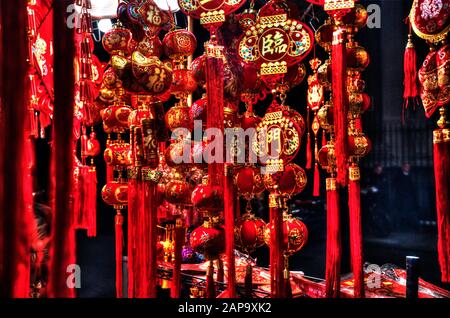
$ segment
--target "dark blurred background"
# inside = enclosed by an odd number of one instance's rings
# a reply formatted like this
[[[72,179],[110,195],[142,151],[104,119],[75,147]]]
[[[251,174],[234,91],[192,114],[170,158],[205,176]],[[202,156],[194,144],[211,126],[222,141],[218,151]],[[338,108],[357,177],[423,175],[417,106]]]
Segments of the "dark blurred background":
[[[437,238],[432,150],[432,132],[436,119],[426,120],[421,106],[406,110],[402,124],[403,84],[403,56],[408,29],[404,21],[408,14],[412,1],[388,0],[361,1],[366,7],[371,5],[369,12],[381,24],[381,28],[366,28],[357,33],[356,40],[367,49],[371,57],[371,64],[363,74],[367,93],[372,97],[372,107],[363,115],[363,126],[373,145],[370,155],[362,160],[362,209],[365,261],[382,266],[388,262],[404,268],[407,254],[421,257],[421,277],[437,285],[448,288],[440,283],[440,275],[437,258],[436,242]],[[78,293],[79,297],[114,297],[114,210],[101,201],[100,190],[105,182],[105,166],[102,155],[95,159],[98,176],[98,234],[96,238],[87,238],[84,232],[77,233],[78,262],[82,270],[82,286]],[[322,171],[322,197],[312,199],[312,181],[303,193],[294,198],[291,203],[291,212],[305,222],[309,230],[309,240],[305,247],[291,258],[291,270],[303,270],[309,276],[323,278],[325,271],[325,238],[326,232],[324,192],[325,173]],[[36,144],[37,156],[37,189],[47,190],[49,154],[48,140],[38,140]],[[287,104],[302,114],[306,115],[306,80],[288,94]],[[316,28],[326,19],[326,14],[318,7],[310,8],[306,1],[295,0],[302,12],[307,12],[303,21]],[[342,210],[343,242],[342,273],[349,273],[348,210],[343,206]],[[254,254],[260,266],[268,266],[268,247],[263,247]],[[260,204],[255,203],[254,210],[267,221],[268,217],[267,198],[262,198]],[[419,64],[424,59],[428,49],[423,41],[415,38]],[[194,30],[199,44],[208,39],[208,34],[196,20]],[[102,49],[101,43],[97,41],[95,52],[103,62],[110,58]],[[95,129],[104,150],[106,138],[100,125]],[[267,103],[255,105],[255,112],[262,117],[267,107]],[[176,16],[179,25],[186,26],[186,19],[179,11]],[[304,168],[305,160],[304,151],[295,159]],[[316,54],[323,60],[326,56],[322,49],[318,48]],[[195,56],[202,54],[203,46],[199,45]],[[313,181],[313,170],[308,172],[308,179]],[[257,9],[265,1],[256,1]],[[101,33],[97,32],[97,38],[101,39]],[[167,109],[171,106],[170,102],[165,105]],[[344,192],[342,202],[346,202]]]

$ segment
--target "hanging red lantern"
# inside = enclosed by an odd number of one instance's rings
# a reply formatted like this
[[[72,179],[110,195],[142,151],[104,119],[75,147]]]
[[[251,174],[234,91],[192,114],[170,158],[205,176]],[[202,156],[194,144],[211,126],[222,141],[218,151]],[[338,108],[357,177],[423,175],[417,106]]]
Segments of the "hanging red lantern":
[[[264,238],[264,234],[266,227],[266,223],[262,219],[257,217],[250,213],[246,213],[238,220],[235,226],[234,234],[235,242],[238,248],[247,253],[251,253],[257,248],[261,247],[265,242]]]
[[[306,225],[298,218],[293,217],[286,213],[283,216],[283,252],[288,255],[291,255],[297,252],[306,244],[308,237],[308,231]],[[264,236],[265,243],[270,246],[270,237],[273,230],[273,224],[268,224],[265,231]]]
[[[165,118],[166,124],[169,130],[173,131],[179,128],[183,128],[187,129],[191,131],[193,128],[193,123],[191,119],[190,112],[190,108],[187,106],[176,104],[174,107],[170,108],[166,114]]]
[[[172,60],[177,61],[186,57],[193,55],[197,46],[197,42],[195,37],[193,33],[185,29],[177,29],[168,32],[165,36],[163,40],[164,50],[167,56]]]
[[[120,133],[128,129],[128,118],[132,110],[129,106],[123,104],[121,105],[116,105],[110,106],[100,112],[103,120],[104,126],[109,128],[111,131]]]
[[[224,252],[225,248],[224,228],[221,226],[213,223],[209,221],[205,221],[202,225],[193,230],[190,235],[190,244],[193,249],[197,252],[205,255],[206,258],[211,259],[217,258],[220,254]]]
[[[224,205],[222,193],[223,193],[223,189],[221,187],[208,184],[206,177],[203,181],[203,183],[196,186],[192,193],[191,201],[195,209],[202,213],[209,214],[215,214],[222,211]]]
[[[132,35],[129,29],[123,28],[120,24],[116,24],[112,29],[105,33],[102,39],[102,43],[104,48],[108,53],[112,55],[116,54],[123,55],[128,52],[129,47]]]
[[[180,98],[187,96],[195,91],[197,87],[197,83],[194,77],[193,71],[188,69],[175,69],[173,72],[173,77],[171,86],[170,91],[175,97]]]
[[[118,166],[126,166],[131,164],[131,151],[130,144],[121,142],[122,143],[114,143],[114,142],[107,145],[107,147],[104,152],[104,159],[107,165]]]
[[[177,205],[185,205],[190,204],[190,198],[192,190],[188,183],[183,180],[176,179],[168,182],[165,187],[165,197],[166,201],[172,204]]]
[[[318,155],[318,161],[322,169],[330,169],[335,166],[336,162],[335,164],[334,145],[330,143],[325,145],[319,150]]]
[[[234,178],[234,182],[236,186],[237,190],[239,194],[247,199],[251,198],[257,194],[261,193],[265,189],[262,175],[260,169],[252,165],[247,165],[238,169],[235,173]]]
[[[302,168],[295,164],[291,163],[284,167],[283,171],[275,173],[266,173],[263,178],[264,184],[267,190],[272,193],[284,194],[290,196],[295,195],[303,191],[306,186],[307,182],[307,177],[305,172]]]
[[[349,133],[348,139],[349,151],[349,155],[361,158],[362,157],[364,157],[370,152],[371,148],[371,143],[368,137],[363,133],[359,131],[353,131]]]
[[[165,151],[165,161],[168,167],[182,167],[192,162],[191,153],[191,146],[190,142],[186,142],[182,140],[171,143]]]
[[[103,201],[108,205],[117,206],[122,206],[127,205],[128,199],[128,183],[123,183],[116,181],[111,181],[106,184],[102,189],[101,193]]]

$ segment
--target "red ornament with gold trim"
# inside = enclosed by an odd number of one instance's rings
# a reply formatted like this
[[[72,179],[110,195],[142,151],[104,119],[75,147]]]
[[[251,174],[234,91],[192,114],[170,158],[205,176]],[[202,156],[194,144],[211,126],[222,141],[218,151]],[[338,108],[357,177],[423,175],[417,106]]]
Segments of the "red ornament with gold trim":
[[[166,201],[170,203],[178,206],[183,205],[190,205],[190,198],[192,189],[186,181],[177,178],[170,181],[166,184],[165,189],[165,197]]]
[[[288,255],[291,255],[299,251],[306,244],[308,237],[308,231],[306,225],[298,218],[296,218],[289,214],[285,213],[283,215],[283,252]],[[265,229],[264,235],[264,239],[266,244],[270,246],[270,239],[271,231],[273,231],[273,226],[270,222]]]
[[[131,155],[130,144],[122,142],[121,143],[115,142],[111,142],[113,143],[108,144],[104,152],[104,159],[107,165],[120,166],[126,166],[131,164]]]
[[[116,181],[111,181],[106,184],[103,188],[101,192],[102,198],[105,203],[109,205],[116,206],[122,206],[127,205],[128,201],[128,183],[123,183]]]
[[[174,107],[170,108],[166,114],[165,119],[166,124],[168,128],[172,131],[176,130],[178,128],[184,128],[189,130],[193,130],[193,123],[191,119],[190,112],[190,108],[184,105],[176,104]]]
[[[190,246],[197,252],[205,255],[206,258],[211,259],[217,258],[220,254],[224,252],[225,248],[225,235],[223,226],[214,223],[210,221],[205,221],[202,225],[193,230],[190,235]]]
[[[165,36],[163,40],[164,50],[167,56],[171,59],[175,61],[179,61],[179,60],[192,55],[195,51],[197,46],[197,41],[193,33],[185,29],[177,29],[168,32]]]
[[[175,69],[173,72],[173,77],[171,86],[170,90],[173,95],[178,98],[182,98],[191,94],[195,91],[197,87],[197,83],[194,77],[193,71],[188,69]]]
[[[123,27],[119,24],[114,25],[112,29],[105,33],[102,39],[102,43],[104,48],[108,53],[112,55],[116,54],[123,55],[127,54],[132,36],[131,31]]]
[[[224,206],[223,197],[223,190],[219,186],[215,186],[208,184],[207,178],[203,179],[203,183],[196,186],[192,193],[191,201],[195,209],[202,213],[213,215],[222,211]]]
[[[234,233],[235,242],[237,247],[241,250],[247,253],[251,253],[256,249],[262,246],[265,242],[264,238],[264,234],[266,227],[266,223],[262,219],[257,217],[251,213],[245,213],[237,222],[235,226]]]
[[[291,196],[295,195],[303,191],[306,186],[307,182],[307,177],[304,169],[293,163],[290,163],[285,166],[283,171],[278,172],[274,173],[266,173],[263,178],[264,184],[267,190],[272,193],[276,193]]]
[[[247,165],[240,168],[235,172],[234,177],[234,181],[238,194],[242,196],[248,200],[258,194],[262,192],[265,188],[262,175],[260,169],[255,166],[251,165]]]

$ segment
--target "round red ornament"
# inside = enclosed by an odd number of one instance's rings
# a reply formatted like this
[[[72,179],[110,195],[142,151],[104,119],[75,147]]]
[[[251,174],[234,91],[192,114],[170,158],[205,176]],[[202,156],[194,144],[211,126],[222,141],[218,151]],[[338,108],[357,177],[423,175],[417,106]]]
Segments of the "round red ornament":
[[[177,205],[186,205],[190,204],[191,188],[188,183],[182,180],[171,180],[166,184],[165,191],[165,197],[166,201],[172,204]]]
[[[306,186],[307,182],[307,177],[304,169],[293,163],[290,163],[284,167],[283,171],[275,173],[266,173],[263,178],[264,184],[267,190],[272,193],[285,194],[289,196],[295,195],[303,191]]]
[[[251,165],[247,165],[238,169],[235,173],[234,178],[234,182],[236,186],[238,193],[245,198],[250,199],[255,195],[261,193],[265,188],[262,175],[261,174],[260,168]]]
[[[252,253],[255,249],[264,245],[264,235],[266,224],[263,220],[250,213],[246,213],[238,220],[235,226],[234,235],[236,246],[243,251],[247,253]]]
[[[209,185],[204,179],[204,183],[197,185],[193,191],[191,197],[191,201],[195,209],[202,213],[209,213],[214,214],[219,212],[223,210],[223,201],[222,190],[219,186],[215,186]]]
[[[170,90],[172,94],[178,98],[181,98],[193,93],[197,87],[197,83],[194,77],[193,71],[188,69],[175,69],[173,72],[173,77],[172,84]]]
[[[193,33],[185,29],[177,29],[168,32],[163,39],[164,49],[165,52],[168,57],[173,60],[179,60],[192,55],[195,51],[197,44],[196,38]]]
[[[122,206],[127,205],[128,199],[128,186],[126,183],[122,183],[115,181],[111,181],[106,184],[103,188],[101,192],[102,198],[105,203],[109,205],[116,206]]]
[[[283,214],[283,252],[288,255],[292,255],[298,251],[306,244],[308,237],[308,231],[306,225],[299,219],[287,214]],[[265,243],[270,247],[270,237],[273,230],[273,226],[270,222],[266,228],[264,235]]]
[[[225,245],[224,230],[222,226],[216,225],[208,221],[205,221],[204,224],[198,227],[191,232],[190,237],[190,244],[193,249],[199,253],[204,254],[208,259],[212,259],[218,257],[225,249]]]
[[[168,110],[165,117],[165,121],[168,128],[172,131],[176,130],[178,128],[183,128],[187,129],[191,131],[193,128],[193,123],[191,119],[190,112],[190,107],[177,104],[173,107]]]

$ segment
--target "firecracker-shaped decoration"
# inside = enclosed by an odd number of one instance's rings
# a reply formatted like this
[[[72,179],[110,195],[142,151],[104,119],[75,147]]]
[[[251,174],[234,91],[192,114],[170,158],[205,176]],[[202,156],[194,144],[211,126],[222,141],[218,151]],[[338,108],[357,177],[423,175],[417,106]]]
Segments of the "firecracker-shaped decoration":
[[[446,0],[441,1],[431,0],[414,0],[409,16],[409,21],[415,34],[422,39],[427,41],[430,46],[430,52],[425,59],[418,73],[418,77],[420,85],[420,94],[426,117],[430,118],[439,109],[438,127],[433,133],[434,169],[435,175],[437,220],[438,228],[438,253],[441,272],[441,280],[448,283],[450,279],[450,231],[449,176],[450,156],[449,121],[447,117],[447,109],[450,101],[449,94],[450,62],[449,55],[450,49],[446,41],[450,30],[450,17],[449,13],[450,1]],[[415,73],[405,74],[405,82],[412,82],[416,75]]]

